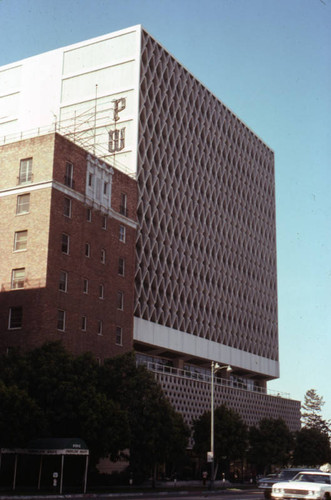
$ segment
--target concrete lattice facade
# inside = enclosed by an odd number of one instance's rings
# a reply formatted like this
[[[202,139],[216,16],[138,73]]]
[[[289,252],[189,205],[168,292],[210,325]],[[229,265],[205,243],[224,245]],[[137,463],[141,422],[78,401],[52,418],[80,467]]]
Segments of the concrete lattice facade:
[[[298,430],[298,415],[300,411],[300,402],[287,399],[276,394],[269,394],[261,388],[250,390],[243,384],[220,378],[216,378],[214,386],[214,397],[215,407],[224,404],[241,415],[248,426],[257,426],[262,418],[283,418],[292,432]],[[149,363],[149,369],[155,373],[155,377],[161,385],[166,395],[176,410],[183,414],[185,420],[190,425],[206,411],[210,411],[211,397],[210,376],[203,376],[183,370],[167,368]]]
[[[216,404],[223,402],[238,410],[249,424],[255,423],[263,416],[283,416],[294,431],[300,424],[299,402],[267,394],[267,381],[279,377],[278,339],[274,154],[272,150],[140,26],[130,28],[27,59],[0,69],[0,98],[6,112],[5,118],[0,118],[0,134],[4,136],[3,143],[14,140],[28,128],[43,127],[53,128],[88,151],[136,179],[138,196],[136,212],[138,222],[135,255],[133,346],[146,361],[156,358],[171,369],[183,370],[182,376],[165,374],[160,370],[153,370],[174,406],[184,414],[187,422],[208,408],[209,382],[193,382],[185,374],[193,370],[209,370],[211,361],[232,365],[233,375],[216,389]],[[241,390],[235,384],[244,380]],[[36,68],[41,76],[35,80]]]
[[[218,100],[150,37],[143,34],[142,63],[140,90],[140,118],[138,172],[139,201],[138,205],[139,231],[137,246],[136,303],[136,316],[184,332],[272,360],[278,360],[277,296],[275,221],[274,168],[273,152]]]

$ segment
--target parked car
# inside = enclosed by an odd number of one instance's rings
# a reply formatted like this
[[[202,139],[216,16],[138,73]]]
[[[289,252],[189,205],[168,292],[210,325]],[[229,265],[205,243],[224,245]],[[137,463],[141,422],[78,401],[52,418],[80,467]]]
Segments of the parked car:
[[[290,482],[280,482],[273,485],[271,495],[273,499],[282,500],[280,499],[312,500],[310,499],[319,500],[326,500],[331,499],[331,473],[323,472],[318,472],[304,471],[297,474]]]
[[[307,469],[299,468],[288,468],[281,470],[278,474],[274,475],[267,476],[258,480],[258,488],[263,489],[264,491],[264,496],[267,500],[271,497],[271,493],[273,485],[279,482],[289,481],[293,478],[300,472]]]

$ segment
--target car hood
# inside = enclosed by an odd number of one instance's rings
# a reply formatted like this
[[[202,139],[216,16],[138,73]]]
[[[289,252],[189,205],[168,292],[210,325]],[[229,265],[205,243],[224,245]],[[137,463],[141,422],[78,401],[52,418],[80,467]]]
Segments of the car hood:
[[[282,488],[300,490],[308,490],[306,489],[312,490],[319,489],[324,484],[320,483],[311,482],[295,481],[287,481],[283,482],[279,482],[273,486],[277,488]]]

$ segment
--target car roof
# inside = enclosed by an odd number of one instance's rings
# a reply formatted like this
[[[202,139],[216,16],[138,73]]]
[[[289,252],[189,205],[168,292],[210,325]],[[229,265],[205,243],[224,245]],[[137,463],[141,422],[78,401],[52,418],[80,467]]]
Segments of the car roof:
[[[301,473],[307,475],[307,474],[320,475],[331,476],[331,473],[327,472],[325,472],[318,470],[315,471],[311,470],[302,470]]]

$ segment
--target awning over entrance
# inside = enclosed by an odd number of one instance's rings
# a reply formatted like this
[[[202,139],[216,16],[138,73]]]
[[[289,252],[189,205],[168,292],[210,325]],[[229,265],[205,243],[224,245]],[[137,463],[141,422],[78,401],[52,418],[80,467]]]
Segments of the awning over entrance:
[[[16,487],[16,481],[18,461],[18,457],[21,455],[40,455],[40,462],[38,484],[38,489],[40,489],[43,460],[44,456],[52,456],[57,455],[61,456],[61,470],[59,480],[59,491],[62,495],[63,485],[63,479],[64,459],[66,455],[86,456],[85,464],[84,483],[83,492],[86,493],[87,479],[88,461],[89,451],[86,444],[82,439],[76,438],[47,438],[32,441],[29,443],[27,448],[18,448],[14,449],[8,448],[0,448],[0,469],[1,467],[1,459],[2,455],[10,454],[15,455],[13,482],[13,491]],[[53,479],[57,481],[57,477]]]

